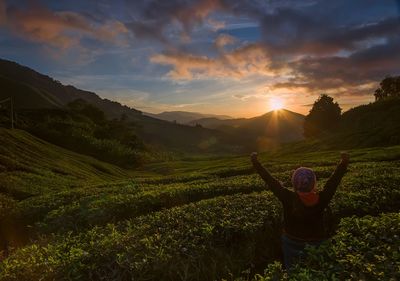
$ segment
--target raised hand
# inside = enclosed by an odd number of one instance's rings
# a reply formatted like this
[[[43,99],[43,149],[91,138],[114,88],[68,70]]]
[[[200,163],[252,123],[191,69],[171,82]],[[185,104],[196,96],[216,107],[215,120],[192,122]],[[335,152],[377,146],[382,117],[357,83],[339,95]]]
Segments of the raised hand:
[[[251,161],[254,162],[258,162],[258,156],[257,152],[252,152],[250,156]]]
[[[349,158],[350,158],[349,154],[345,152],[341,152],[341,161],[346,164],[350,163],[349,162]]]

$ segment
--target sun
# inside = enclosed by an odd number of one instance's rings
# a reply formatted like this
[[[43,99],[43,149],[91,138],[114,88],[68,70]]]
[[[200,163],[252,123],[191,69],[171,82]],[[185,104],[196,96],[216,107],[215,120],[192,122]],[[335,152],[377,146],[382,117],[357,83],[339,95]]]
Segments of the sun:
[[[284,103],[282,99],[277,97],[274,97],[269,100],[270,108],[275,111],[278,110],[282,109],[284,105]]]

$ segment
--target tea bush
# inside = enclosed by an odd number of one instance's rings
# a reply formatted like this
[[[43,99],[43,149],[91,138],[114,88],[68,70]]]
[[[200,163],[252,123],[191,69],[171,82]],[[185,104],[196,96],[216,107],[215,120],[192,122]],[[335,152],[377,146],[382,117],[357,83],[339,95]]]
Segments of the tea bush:
[[[300,262],[291,270],[289,275],[282,269],[279,263],[272,264],[267,269],[264,276],[259,275],[254,278],[258,281],[275,280],[392,280],[400,280],[400,213],[388,213],[375,217],[367,216],[362,218],[350,217],[342,220],[337,234],[328,242],[316,249],[308,248],[308,255],[306,259]]]

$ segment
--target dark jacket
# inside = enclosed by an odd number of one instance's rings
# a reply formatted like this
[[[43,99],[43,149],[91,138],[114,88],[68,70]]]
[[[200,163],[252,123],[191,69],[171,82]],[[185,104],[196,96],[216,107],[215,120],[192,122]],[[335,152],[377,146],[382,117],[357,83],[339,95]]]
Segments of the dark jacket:
[[[257,161],[253,161],[253,165],[257,172],[262,178],[276,197],[281,201],[284,211],[284,231],[290,238],[302,241],[308,241],[321,240],[327,238],[325,231],[323,217],[324,212],[336,191],[337,188],[342,178],[347,170],[347,163],[342,162],[338,164],[335,170],[326,183],[323,189],[319,194],[319,201],[316,205],[310,206],[305,206],[302,202],[297,193],[288,189],[283,187],[279,181],[272,177],[270,173]]]

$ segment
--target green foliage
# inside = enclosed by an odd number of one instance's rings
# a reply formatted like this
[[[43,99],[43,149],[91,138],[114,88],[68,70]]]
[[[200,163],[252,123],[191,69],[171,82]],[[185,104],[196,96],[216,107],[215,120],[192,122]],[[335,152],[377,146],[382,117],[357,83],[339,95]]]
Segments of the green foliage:
[[[111,222],[115,222],[167,208],[169,208],[223,195],[228,195],[240,193],[244,194],[263,190],[263,185],[260,180],[236,177],[228,180],[223,180],[216,178],[184,184],[161,184],[163,185],[132,184],[129,188],[130,190],[122,193],[121,187],[108,189],[93,190],[85,196],[60,204],[58,208],[52,205],[45,217],[38,224],[38,231],[43,232],[64,232],[68,230],[78,231],[91,226],[100,225],[104,225]],[[30,203],[29,213],[32,213],[32,203]],[[20,217],[25,217],[30,215],[22,213]],[[22,212],[26,210],[22,208]]]
[[[287,144],[280,150],[285,150],[289,152],[304,152],[341,149],[376,147],[400,145],[400,99],[390,99],[359,106],[354,108],[343,113],[338,124],[331,133],[321,135],[320,137],[306,140],[301,142]]]
[[[340,119],[341,109],[338,104],[338,103],[333,101],[333,98],[323,93],[314,103],[312,108],[309,113],[306,117],[304,123],[304,133],[305,137],[315,137],[321,135],[321,133],[330,131],[336,126]]]
[[[289,275],[283,271],[278,263],[269,266],[263,276],[259,275],[254,279],[258,281],[275,280],[398,280],[400,276],[400,213],[389,213],[374,217],[368,216],[361,218],[351,217],[342,220],[338,231],[331,241],[316,249],[309,248],[307,258],[296,265],[291,271]]]
[[[119,119],[107,120],[103,111],[90,104],[83,100],[79,99],[72,102],[67,105],[68,110],[58,109],[47,110],[45,109],[25,111],[21,111],[18,126],[52,143],[77,152],[95,157],[100,160],[115,164],[124,167],[132,167],[141,165],[143,161],[143,153],[146,148],[136,135],[134,125],[129,123],[123,119]]]
[[[348,143],[354,147],[380,146],[387,145],[393,145],[400,144],[400,100],[382,100],[384,101],[377,102],[367,105],[357,107],[348,111],[343,114],[339,125],[337,131],[340,134],[334,138],[338,141],[342,138],[341,142],[345,144]],[[348,135],[344,139],[343,135]]]
[[[2,280],[37,280],[41,277],[46,279],[67,280],[89,279],[122,280],[213,280],[226,276],[231,273],[238,274],[257,259],[271,260],[278,250],[276,227],[279,223],[279,208],[264,203],[275,201],[269,193],[260,195],[230,196],[212,199],[137,218],[120,225],[109,225],[104,228],[94,228],[77,236],[62,236],[46,246],[33,245],[17,251],[14,255],[3,262],[0,269],[3,273]]]

